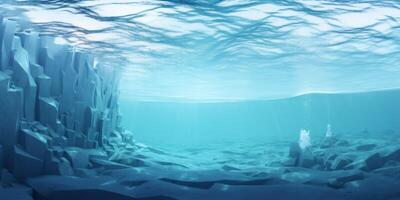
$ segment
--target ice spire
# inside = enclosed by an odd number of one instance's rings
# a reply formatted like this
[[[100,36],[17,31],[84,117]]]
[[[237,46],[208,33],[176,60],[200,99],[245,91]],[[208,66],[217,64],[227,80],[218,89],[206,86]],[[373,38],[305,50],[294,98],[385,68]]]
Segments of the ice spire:
[[[309,130],[301,129],[300,133],[299,144],[299,145],[302,150],[304,150],[310,146],[311,146],[310,135],[310,134]]]
[[[328,138],[333,136],[333,134],[331,130],[331,125],[329,124],[327,124],[327,128],[325,137]]]

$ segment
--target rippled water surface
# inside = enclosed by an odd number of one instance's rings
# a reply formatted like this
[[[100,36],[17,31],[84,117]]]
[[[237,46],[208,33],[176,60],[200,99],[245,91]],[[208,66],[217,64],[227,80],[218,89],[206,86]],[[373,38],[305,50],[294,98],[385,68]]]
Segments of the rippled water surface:
[[[166,0],[162,1],[132,0],[94,0],[90,1],[68,0],[2,1],[0,10],[0,15],[27,22],[25,26],[59,37],[56,42],[67,42],[75,44],[81,48],[93,51],[100,60],[123,70],[123,78],[121,82],[121,98],[152,101],[223,101],[265,99],[294,96],[305,93],[316,92],[328,92],[332,93],[377,90],[399,88],[400,84],[400,1],[327,1],[298,1],[282,0],[276,1],[198,0]]]

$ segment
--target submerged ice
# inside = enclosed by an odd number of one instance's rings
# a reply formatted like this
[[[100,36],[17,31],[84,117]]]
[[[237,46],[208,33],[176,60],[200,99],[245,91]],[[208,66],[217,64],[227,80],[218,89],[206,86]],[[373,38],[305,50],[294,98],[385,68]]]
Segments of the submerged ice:
[[[301,130],[300,131],[299,145],[302,150],[304,150],[310,147],[311,146],[310,131],[308,130],[303,129]]]
[[[327,128],[325,136],[327,138],[334,136],[333,135],[331,128],[331,125],[329,124],[327,124]]]
[[[86,149],[94,149],[107,144],[113,132],[124,132],[120,125],[121,115],[118,108],[118,76],[116,70],[103,65],[94,66],[94,57],[87,53],[76,51],[69,45],[58,45],[54,43],[53,38],[17,28],[17,23],[6,18],[0,21],[0,44],[1,48],[0,59],[0,168],[7,172],[11,172],[19,181],[29,177],[49,174],[68,175],[72,174],[72,167],[86,165],[75,160],[79,154],[85,154],[84,150],[73,150],[72,146]]]

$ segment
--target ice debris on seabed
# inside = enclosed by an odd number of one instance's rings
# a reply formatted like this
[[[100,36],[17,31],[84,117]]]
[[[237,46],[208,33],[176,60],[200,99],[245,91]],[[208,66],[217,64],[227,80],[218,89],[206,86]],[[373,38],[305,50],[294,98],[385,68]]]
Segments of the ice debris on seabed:
[[[299,142],[275,142],[259,145],[253,144],[243,148],[234,144],[226,145],[227,149],[194,148],[178,153],[171,153],[136,143],[131,132],[123,129],[120,125],[121,117],[118,107],[118,73],[103,65],[94,66],[93,58],[90,54],[74,51],[69,45],[56,45],[51,37],[20,30],[14,21],[2,18],[0,32],[0,199],[43,199],[47,200],[80,199],[191,199],[307,199],[400,199],[400,155],[399,136],[394,133],[366,137],[362,134],[334,135],[329,125],[325,138],[319,140],[316,133],[311,144],[310,131],[302,130]]]
[[[326,132],[325,137],[328,138],[332,137],[333,135],[331,128],[331,125],[329,124],[327,124],[327,128]]]

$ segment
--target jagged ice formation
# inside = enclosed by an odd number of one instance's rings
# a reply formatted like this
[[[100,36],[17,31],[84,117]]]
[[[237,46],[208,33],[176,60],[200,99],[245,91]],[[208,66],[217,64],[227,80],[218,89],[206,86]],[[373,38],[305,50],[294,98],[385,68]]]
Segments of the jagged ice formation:
[[[121,115],[118,108],[118,72],[111,68],[100,64],[95,65],[93,56],[84,52],[75,51],[72,46],[55,44],[54,38],[36,33],[19,30],[16,21],[0,18],[0,113],[0,169],[5,168],[9,171],[18,179],[46,174],[71,174],[71,167],[79,166],[84,167],[86,151],[107,146],[107,138],[112,134],[125,131],[120,126]]]

